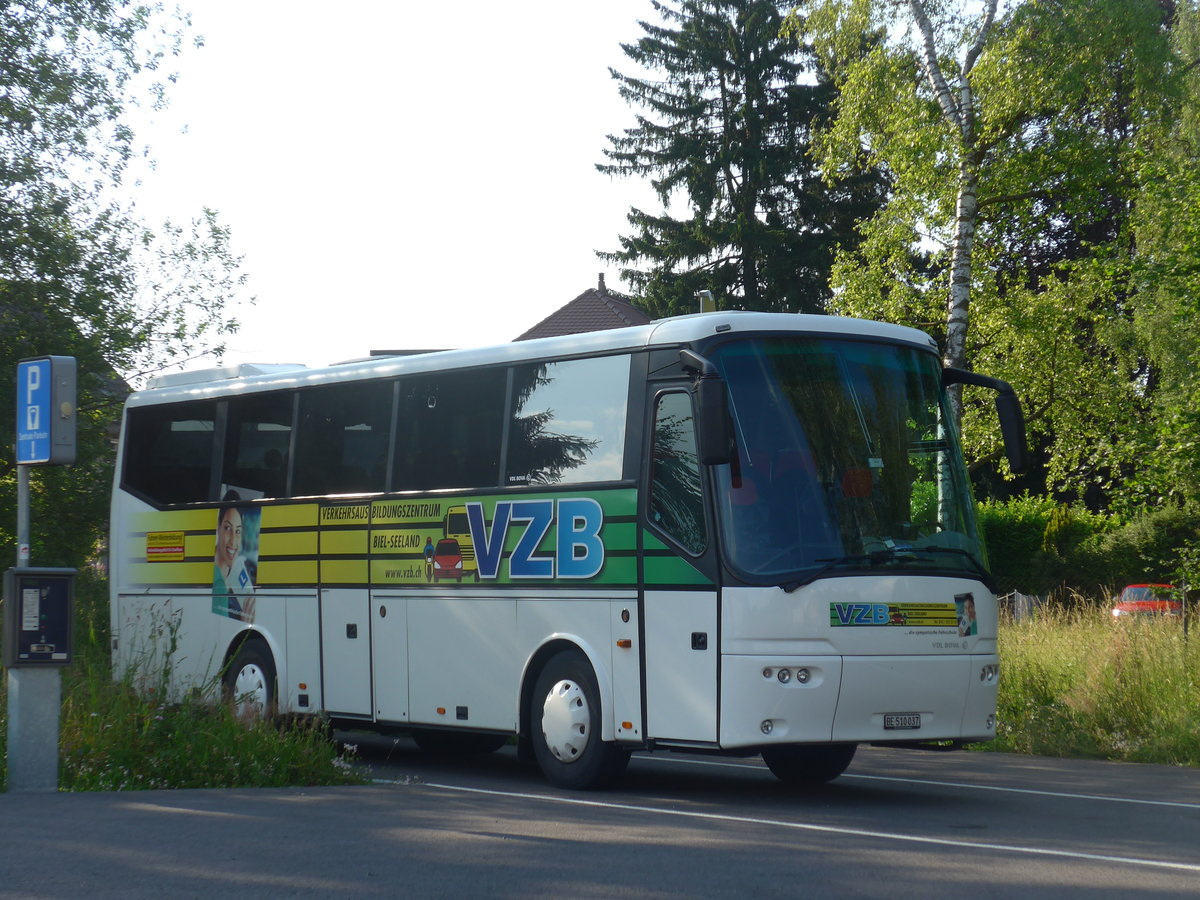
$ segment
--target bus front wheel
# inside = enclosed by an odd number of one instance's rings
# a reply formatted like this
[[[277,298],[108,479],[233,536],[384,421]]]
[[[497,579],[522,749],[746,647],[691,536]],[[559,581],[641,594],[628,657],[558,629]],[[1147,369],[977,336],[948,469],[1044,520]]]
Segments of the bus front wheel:
[[[783,782],[791,784],[815,784],[828,782],[842,775],[855,755],[857,744],[843,744],[765,747],[761,752],[762,758],[772,773]]]
[[[615,743],[601,741],[599,692],[591,665],[582,653],[573,650],[560,652],[549,660],[539,675],[531,700],[530,717],[534,755],[548,780],[559,787],[584,790],[604,787],[612,783],[623,771],[629,760],[629,751]]]

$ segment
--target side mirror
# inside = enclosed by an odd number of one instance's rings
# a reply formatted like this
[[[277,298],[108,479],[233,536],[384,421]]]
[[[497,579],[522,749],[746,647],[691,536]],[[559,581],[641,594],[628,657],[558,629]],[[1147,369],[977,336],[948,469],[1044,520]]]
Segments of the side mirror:
[[[727,393],[724,382],[717,369],[710,361],[687,349],[680,349],[680,360],[685,369],[695,374],[694,392],[696,400],[697,436],[700,462],[705,465],[718,465],[730,462],[732,454],[732,431],[729,418]]]
[[[1012,386],[1002,380],[954,368],[944,368],[943,373],[943,387],[955,384],[969,384],[988,388],[998,392],[995,402],[1006,454],[1011,470],[1017,474],[1025,472],[1029,466],[1024,415],[1018,399]]]
[[[1017,475],[1027,471],[1029,463],[1026,439],[1025,421],[1019,400],[1014,393],[1001,393],[996,397],[995,402],[1001,426],[1003,441],[1011,470]]]

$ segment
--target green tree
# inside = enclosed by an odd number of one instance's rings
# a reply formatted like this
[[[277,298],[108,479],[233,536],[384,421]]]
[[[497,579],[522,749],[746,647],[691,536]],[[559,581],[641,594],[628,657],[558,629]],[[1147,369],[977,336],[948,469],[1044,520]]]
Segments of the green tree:
[[[1194,0],[1179,0],[1171,40],[1182,70],[1181,102],[1177,113],[1155,132],[1136,161],[1140,188],[1132,213],[1132,244],[1128,283],[1137,301],[1129,344],[1138,351],[1132,363],[1138,373],[1138,391],[1148,412],[1139,458],[1144,462],[1128,485],[1127,500],[1137,504],[1166,500],[1181,502],[1200,498],[1200,174],[1200,29],[1200,5]]]
[[[896,187],[886,207],[862,225],[863,242],[834,265],[836,309],[923,326],[940,338],[946,363],[994,373],[1016,385],[1047,463],[1045,477],[1053,488],[1111,483],[1136,457],[1125,425],[1145,403],[1129,330],[1134,308],[1123,268],[1131,253],[1130,222],[1147,137],[1171,119],[1180,99],[1179,61],[1168,40],[1170,20],[1156,0],[1031,0],[1011,4],[997,17],[996,5],[933,1],[827,0],[814,11],[808,22],[821,56],[842,57],[867,34],[882,30],[893,37],[840,71],[837,119],[818,139],[825,172],[835,178],[864,158],[887,169]],[[966,396],[963,429],[971,455],[980,462],[1000,459],[999,440],[986,396]]]
[[[853,222],[874,209],[882,195],[883,184],[875,171],[864,171],[832,188],[823,182],[807,152],[813,121],[825,115],[834,96],[832,82],[814,67],[812,52],[779,34],[788,4],[765,0],[651,0],[662,24],[640,22],[644,37],[621,48],[645,76],[612,73],[623,99],[642,110],[635,126],[609,138],[608,161],[597,168],[610,175],[649,177],[664,209],[660,215],[633,208],[628,217],[634,233],[620,237],[621,250],[599,255],[624,266],[622,272],[649,313],[663,315],[695,311],[698,290],[711,290],[724,307],[779,311],[821,312],[828,295],[828,274],[837,242],[853,240]],[[672,203],[688,206],[684,218],[670,215]]]
[[[0,0],[0,277],[0,551],[14,560],[15,488],[13,445],[16,361],[52,353],[75,356],[78,364],[79,452],[76,466],[38,469],[31,474],[32,558],[36,564],[78,564],[100,541],[105,528],[112,459],[111,437],[127,384],[171,362],[221,350],[221,340],[237,326],[226,310],[242,284],[239,261],[230,251],[228,230],[207,210],[184,226],[146,227],[130,209],[111,200],[138,145],[125,120],[131,105],[164,102],[164,84],[154,80],[163,61],[180,50],[188,22],[166,17],[161,9],[118,0],[43,0],[37,3]]]

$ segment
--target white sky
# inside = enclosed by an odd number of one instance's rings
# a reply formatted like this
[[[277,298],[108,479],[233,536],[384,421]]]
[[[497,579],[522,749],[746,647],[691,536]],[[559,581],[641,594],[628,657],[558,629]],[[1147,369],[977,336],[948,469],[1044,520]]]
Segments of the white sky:
[[[637,19],[658,20],[649,0],[516,0],[512,3],[352,0],[335,6],[303,0],[190,0],[193,23],[206,45],[174,61],[181,78],[170,90],[170,107],[137,131],[158,165],[144,177],[138,204],[147,221],[185,220],[209,205],[231,229],[257,305],[238,307],[242,330],[232,338],[225,362],[297,362],[315,365],[366,355],[371,349],[463,347],[506,342],[605,277],[608,286],[623,291],[616,267],[598,260],[592,251],[617,249],[629,206],[655,207],[647,182],[606,177],[595,170],[609,135],[632,125],[634,113],[620,98],[607,67],[633,71],[619,45],[642,35]]]

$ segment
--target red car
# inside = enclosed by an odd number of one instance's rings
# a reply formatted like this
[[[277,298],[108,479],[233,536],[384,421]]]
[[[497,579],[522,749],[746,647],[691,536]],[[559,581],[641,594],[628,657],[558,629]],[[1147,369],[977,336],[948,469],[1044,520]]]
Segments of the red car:
[[[1117,602],[1111,611],[1114,617],[1141,615],[1158,616],[1181,616],[1183,611],[1182,601],[1176,588],[1168,584],[1133,584],[1123,588]]]
[[[438,541],[434,552],[433,563],[433,574],[435,582],[445,578],[452,578],[460,582],[463,575],[463,562],[459,543],[453,539],[443,539]]]

